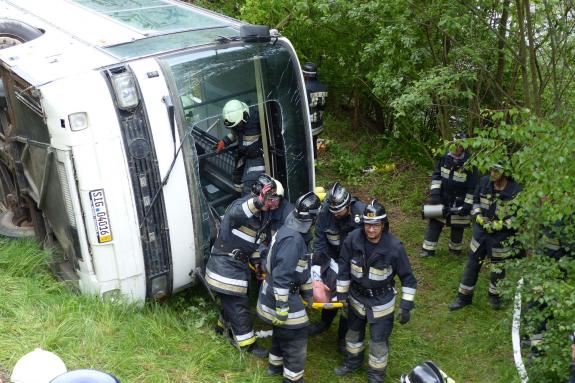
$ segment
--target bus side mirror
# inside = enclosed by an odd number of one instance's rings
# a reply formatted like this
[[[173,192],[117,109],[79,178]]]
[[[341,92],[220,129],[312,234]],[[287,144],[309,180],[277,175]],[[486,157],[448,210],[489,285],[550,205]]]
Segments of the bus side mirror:
[[[269,27],[264,25],[253,25],[250,24],[246,25],[242,25],[240,28],[240,39],[241,39],[247,42],[263,42],[270,41],[271,37]]]

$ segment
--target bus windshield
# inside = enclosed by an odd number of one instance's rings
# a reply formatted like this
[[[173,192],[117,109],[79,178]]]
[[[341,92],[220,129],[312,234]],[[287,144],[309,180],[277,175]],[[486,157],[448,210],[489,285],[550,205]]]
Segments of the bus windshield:
[[[222,108],[229,100],[238,100],[249,106],[250,113],[258,112],[266,171],[283,183],[286,197],[292,201],[312,187],[311,160],[309,134],[306,128],[305,109],[302,99],[304,93],[297,80],[300,76],[290,48],[279,41],[275,44],[259,43],[218,47],[205,50],[181,53],[162,59],[162,63],[168,77],[173,99],[179,99],[180,120],[185,126],[180,126],[180,136],[186,135],[183,151],[186,163],[192,164],[198,179],[192,182],[200,182],[203,193],[211,207],[221,215],[229,203],[239,196],[234,190],[233,175],[237,157],[233,146],[217,154],[213,151],[216,143],[230,132],[222,119]]]

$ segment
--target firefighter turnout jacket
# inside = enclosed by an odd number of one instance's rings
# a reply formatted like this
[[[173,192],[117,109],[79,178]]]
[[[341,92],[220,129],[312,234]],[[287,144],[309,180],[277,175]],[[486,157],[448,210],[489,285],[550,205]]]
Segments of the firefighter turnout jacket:
[[[218,236],[212,248],[211,255],[206,267],[206,281],[212,289],[219,293],[231,295],[247,295],[248,283],[250,276],[249,261],[259,262],[258,246],[266,238],[261,228],[265,228],[269,216],[268,212],[262,212],[256,208],[254,202],[258,198],[251,195],[236,199],[229,207],[225,214],[221,224]]]
[[[261,131],[259,117],[259,113],[256,107],[250,107],[250,116],[245,124],[242,128],[235,127],[231,128],[231,131],[223,140],[227,146],[235,142],[238,143],[237,161],[236,168],[239,170],[243,169],[242,174],[236,174],[236,177],[240,177],[243,184],[244,193],[249,193],[251,186],[255,181],[259,175],[265,172],[265,168],[263,156],[263,147],[261,137]],[[239,182],[237,178],[233,182]]]
[[[360,317],[367,318],[368,323],[373,323],[379,319],[393,313],[396,299],[395,276],[399,277],[402,287],[402,292],[400,308],[408,311],[413,308],[417,282],[413,274],[407,254],[401,242],[388,231],[383,232],[379,242],[373,248],[369,255],[366,250],[367,239],[362,228],[358,228],[349,234],[343,244],[338,264],[339,270],[337,281],[337,288],[338,300],[342,301],[348,298],[350,307]]]
[[[341,245],[351,231],[361,226],[362,221],[361,218],[366,204],[352,197],[349,207],[349,214],[341,219],[337,219],[329,209],[329,202],[324,202],[316,222],[315,233],[315,238],[313,246],[312,273],[312,279],[316,280],[321,279],[332,291],[332,295],[335,295],[336,282],[338,271],[338,261]]]
[[[465,225],[469,224],[469,217],[466,217],[472,209],[473,201],[473,196],[477,183],[477,172],[476,168],[466,163],[469,157],[468,152],[463,152],[462,157],[457,157],[451,152],[449,152],[441,157],[437,163],[436,168],[432,175],[431,187],[431,194],[432,200],[450,207],[463,207],[460,216],[451,216],[451,224],[456,225],[458,224]]]
[[[510,208],[510,203],[517,195],[522,190],[520,185],[510,178],[507,178],[507,183],[504,189],[499,191],[494,189],[494,185],[489,176],[483,176],[480,180],[478,185],[474,194],[474,201],[472,214],[475,219],[476,223],[473,227],[473,234],[470,246],[472,252],[476,252],[479,247],[489,235],[491,238],[491,258],[498,260],[503,260],[511,255],[511,248],[504,242],[516,233],[513,227],[513,222],[515,218],[514,213]],[[487,222],[483,225],[479,221]]]
[[[267,276],[261,286],[257,306],[257,314],[266,323],[273,324],[273,320],[277,312],[287,313],[287,319],[281,327],[296,329],[302,328],[308,325],[309,321],[302,298],[310,302],[312,298],[312,291],[310,269],[309,264],[310,260],[303,234],[284,224],[279,230],[272,240],[266,261]]]

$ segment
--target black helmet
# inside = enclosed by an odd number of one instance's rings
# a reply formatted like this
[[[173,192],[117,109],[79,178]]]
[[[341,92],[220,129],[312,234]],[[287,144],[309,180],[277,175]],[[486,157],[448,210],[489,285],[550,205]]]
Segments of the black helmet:
[[[317,68],[315,64],[311,62],[305,62],[303,66],[302,71],[305,76],[315,77],[317,74]]]
[[[427,361],[417,366],[407,375],[401,375],[401,383],[444,383],[445,380],[441,371],[432,361]]]
[[[275,193],[277,189],[277,186],[275,181],[273,178],[266,174],[260,174],[257,179],[252,186],[252,190],[251,190],[254,195],[258,196],[266,185],[271,184],[272,186],[273,193]]]
[[[295,204],[294,215],[298,220],[303,221],[313,221],[317,215],[321,204],[319,197],[313,192],[308,192],[298,198]]]
[[[90,369],[80,369],[78,370],[70,371],[59,376],[50,381],[50,383],[85,383],[89,382],[96,383],[120,383],[120,381],[115,377],[113,375],[96,370]]]
[[[372,224],[380,222],[388,223],[386,211],[383,205],[379,203],[376,199],[373,199],[370,204],[366,205],[363,214],[363,223]]]
[[[351,201],[351,197],[349,192],[337,181],[333,186],[330,191],[329,204],[329,210],[331,213],[335,213],[339,212],[349,206]]]

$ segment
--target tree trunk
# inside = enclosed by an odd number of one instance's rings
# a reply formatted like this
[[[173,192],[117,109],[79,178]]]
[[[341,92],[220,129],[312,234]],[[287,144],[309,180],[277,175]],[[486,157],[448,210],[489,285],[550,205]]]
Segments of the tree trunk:
[[[558,44],[557,41],[557,32],[555,24],[552,19],[553,7],[549,4],[547,0],[543,0],[548,26],[551,47],[551,60],[550,64],[551,68],[551,79],[552,83],[554,112],[558,112],[560,109],[561,100],[560,96],[560,92],[558,88],[557,63]]]
[[[524,98],[524,102],[526,107],[531,108],[531,99],[529,83],[529,78],[527,66],[527,60],[525,38],[525,26],[524,9],[522,0],[515,0],[517,15],[517,21],[519,32],[518,45],[519,43],[519,59],[521,67]]]
[[[531,75],[531,83],[534,109],[536,116],[541,117],[541,96],[538,75],[536,49],[535,45],[530,6],[530,0],[523,0],[525,15],[524,14],[527,28],[527,36],[529,43],[529,64]]]
[[[509,10],[510,0],[503,0],[502,5],[502,12],[498,27],[498,50],[497,67],[495,79],[496,82],[499,86],[495,90],[497,96],[495,102],[496,105],[501,105],[504,97],[503,92],[499,89],[503,89],[504,74],[505,64],[505,50],[507,34],[507,27],[509,14]]]

